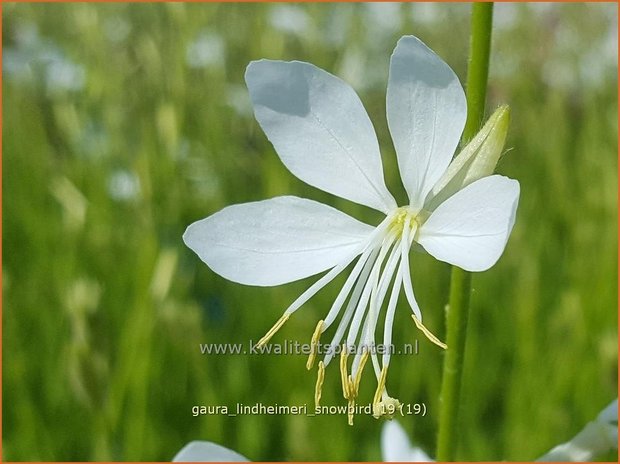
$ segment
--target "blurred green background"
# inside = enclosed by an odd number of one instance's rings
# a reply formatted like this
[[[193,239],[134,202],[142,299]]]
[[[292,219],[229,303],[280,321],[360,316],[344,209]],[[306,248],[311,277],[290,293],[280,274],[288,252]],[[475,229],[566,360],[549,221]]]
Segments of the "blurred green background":
[[[3,4],[3,459],[10,460],[169,460],[190,439],[217,441],[255,460],[378,460],[381,423],[370,417],[357,417],[353,428],[340,416],[213,416],[191,417],[192,405],[313,404],[315,373],[305,371],[305,356],[202,356],[198,344],[257,341],[313,278],[273,289],[246,287],[225,281],[206,267],[181,242],[186,225],[231,204],[289,193],[323,201],[369,222],[378,220],[372,212],[308,187],[287,172],[253,118],[242,76],[248,61],[261,58],[306,60],[344,78],[358,91],[378,132],[389,187],[401,203],[405,200],[385,119],[385,89],[390,53],[401,34],[417,34],[465,79],[469,28],[469,4]],[[522,193],[517,222],[504,256],[492,270],[475,276],[465,370],[459,458],[463,460],[531,460],[574,435],[617,395],[617,4],[497,4],[487,113],[502,102],[511,105],[513,115],[506,153],[497,170],[520,181]],[[395,320],[395,344],[420,339],[420,355],[394,357],[388,382],[390,393],[406,403],[426,402],[428,416],[399,419],[414,441],[433,454],[443,353],[416,332],[403,299]],[[428,326],[444,339],[443,311],[449,286],[449,267],[421,254],[412,257],[414,283]],[[273,339],[308,341],[318,319],[324,316],[339,287],[336,281],[308,303]],[[327,368],[323,404],[343,404],[337,365]],[[359,401],[371,401],[376,382],[367,374]]]

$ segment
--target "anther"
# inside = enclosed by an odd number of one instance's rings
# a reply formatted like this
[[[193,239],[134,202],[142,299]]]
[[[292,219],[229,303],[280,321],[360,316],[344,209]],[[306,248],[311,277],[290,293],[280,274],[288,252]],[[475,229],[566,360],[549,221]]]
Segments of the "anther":
[[[364,352],[362,355],[355,378],[354,385],[354,389],[356,393],[356,397],[359,390],[359,387],[363,370],[367,361],[369,357],[369,350],[364,350]]]
[[[348,403],[348,424],[352,426],[354,417],[355,405],[355,400],[357,396],[357,391],[355,390],[354,383],[352,376],[348,375],[347,381],[349,394]]]
[[[448,349],[446,344],[442,342],[423,325],[421,321],[418,320],[414,314],[411,315],[418,329],[422,331],[424,334],[431,342],[444,349]]]
[[[318,348],[318,343],[323,330],[324,325],[324,321],[320,320],[317,325],[312,336],[310,349],[311,351],[308,359],[306,365],[307,370],[312,369],[317,354]]]
[[[315,388],[315,406],[319,407],[321,396],[323,383],[324,379],[325,367],[323,361],[318,362],[318,369],[317,380]]]
[[[345,399],[349,399],[350,395],[348,383],[347,362],[348,357],[348,353],[346,348],[346,344],[343,344],[341,353],[340,364],[341,379],[342,383],[343,395]]]
[[[266,345],[275,333],[283,326],[285,322],[289,319],[290,315],[289,313],[285,313],[263,337],[259,341],[256,346],[257,348],[261,348]]]
[[[373,405],[378,404],[381,400],[383,392],[385,387],[387,375],[388,367],[388,365],[384,365],[382,369],[380,377],[378,381],[378,385],[373,399]]]
[[[349,399],[348,404],[348,425],[352,426],[353,424],[355,405],[355,400],[353,399]]]

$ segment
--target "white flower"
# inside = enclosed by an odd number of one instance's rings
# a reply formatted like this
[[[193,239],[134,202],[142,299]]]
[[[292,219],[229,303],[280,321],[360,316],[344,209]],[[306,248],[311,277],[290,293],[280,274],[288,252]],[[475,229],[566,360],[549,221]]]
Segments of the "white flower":
[[[186,244],[220,276],[246,285],[275,286],[330,270],[288,307],[282,317],[259,343],[263,346],[295,311],[355,261],[349,276],[324,320],[319,321],[312,339],[312,353],[307,365],[311,369],[319,348],[319,337],[342,316],[319,368],[315,397],[318,404],[325,367],[340,350],[343,395],[354,406],[364,365],[370,357],[378,383],[373,403],[378,417],[384,409],[381,405],[398,406],[397,401],[388,396],[385,385],[391,352],[388,348],[380,361],[373,349],[377,323],[391,283],[384,324],[383,345],[390,346],[395,307],[402,286],[415,323],[433,343],[446,347],[422,325],[422,315],[414,295],[409,266],[409,250],[415,243],[438,259],[470,271],[485,271],[500,258],[513,226],[519,195],[519,182],[497,175],[491,175],[503,146],[508,118],[508,108],[500,108],[474,140],[450,163],[465,124],[466,102],[462,86],[451,68],[416,37],[401,37],[392,55],[387,92],[387,120],[396,150],[401,177],[409,198],[409,204],[399,207],[385,185],[378,143],[373,126],[354,90],[340,79],[308,63],[261,60],[250,63],[245,76],[256,118],[286,167],[300,179],[327,192],[383,212],[385,217],[378,226],[369,226],[329,206],[311,200],[290,196],[231,206],[189,226],[183,237]],[[349,372],[348,354],[355,355]],[[339,350],[347,328],[348,332],[343,348]]]
[[[557,462],[561,461],[578,462],[584,462],[591,461],[597,457],[614,449],[618,449],[618,400],[616,399],[609,404],[597,417],[594,421],[590,422],[574,437],[569,441],[555,447],[546,454],[537,460],[544,462]]]
[[[420,447],[412,446],[404,430],[396,420],[386,422],[383,426],[381,434],[381,444],[382,460],[385,462],[434,462]]]
[[[182,448],[174,457],[172,462],[248,462],[248,459],[236,452],[215,443],[203,441],[192,441]]]
[[[618,400],[616,399],[609,404],[597,417],[594,421],[590,422],[571,440],[555,447],[536,461],[543,462],[588,462],[618,447]],[[412,446],[403,428],[395,421],[391,421],[384,424],[381,437],[382,461],[391,462],[435,462],[420,448]]]

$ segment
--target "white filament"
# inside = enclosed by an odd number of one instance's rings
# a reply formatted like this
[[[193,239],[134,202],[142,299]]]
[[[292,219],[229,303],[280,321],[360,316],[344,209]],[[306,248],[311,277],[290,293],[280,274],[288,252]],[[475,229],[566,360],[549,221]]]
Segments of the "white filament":
[[[389,284],[392,279],[397,264],[400,258],[400,240],[397,240],[394,244],[380,278],[378,284],[376,282],[371,295],[369,312],[368,311],[360,340],[360,346],[369,349],[374,349],[375,331],[381,307],[382,307]],[[352,374],[356,375],[363,352],[362,350],[358,350],[354,359],[352,366]]]
[[[324,321],[323,327],[321,331],[322,333],[326,331],[333,322],[339,313],[344,303],[357,279],[374,250],[372,246],[368,246],[357,262],[355,266],[338,295],[333,304]]]
[[[401,243],[401,267],[403,271],[403,281],[405,293],[409,304],[417,319],[421,322],[422,320],[422,315],[414,295],[411,280],[409,265],[409,251],[411,244],[411,237],[414,237],[409,228],[410,222],[409,216],[405,221],[405,226],[403,231],[403,235]]]
[[[390,346],[392,339],[392,332],[395,310],[402,283],[402,260],[397,271],[389,301],[385,319],[383,340],[384,346]],[[384,368],[389,365],[391,354],[391,349],[384,353],[382,359],[382,364]]]
[[[358,255],[368,248],[373,248],[382,238],[388,223],[386,217],[370,235],[365,242],[355,249],[355,251],[339,264],[333,268],[310,287],[295,300],[286,310],[284,314],[292,314],[319,291],[329,283],[343,271],[354,259]]]
[[[371,292],[378,280],[380,270],[386,255],[394,240],[393,235],[387,235],[384,240],[378,257],[373,266],[372,270],[361,297],[351,324],[347,338],[347,346],[353,346],[357,337],[360,327],[362,319],[366,311]]]
[[[375,262],[379,250],[377,247],[365,264],[361,274],[356,284],[344,314],[338,326],[335,334],[324,358],[324,365],[327,366],[335,354],[335,349],[339,344],[345,331],[349,324],[354,311],[359,301],[363,289],[368,279],[369,274]]]

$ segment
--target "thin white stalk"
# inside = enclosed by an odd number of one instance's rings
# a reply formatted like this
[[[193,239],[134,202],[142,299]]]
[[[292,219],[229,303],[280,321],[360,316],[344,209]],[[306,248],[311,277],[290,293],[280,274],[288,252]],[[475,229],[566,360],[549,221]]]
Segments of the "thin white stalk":
[[[393,322],[399,294],[402,284],[402,260],[397,271],[389,301],[385,319],[383,340],[384,346],[390,346],[392,341],[392,334]],[[382,364],[384,368],[389,365],[391,354],[391,349],[383,353]]]
[[[379,381],[381,374],[381,366],[380,366],[376,352],[372,352],[371,355],[372,362],[373,368],[377,381]]]
[[[284,314],[291,315],[319,291],[329,283],[343,271],[354,259],[357,256],[370,246],[383,239],[385,235],[385,230],[389,223],[387,216],[373,231],[365,242],[355,249],[357,250],[333,268],[304,292],[285,310]]]
[[[402,253],[401,267],[403,271],[403,284],[407,300],[413,312],[419,321],[422,322],[422,315],[417,302],[415,298],[411,282],[411,278],[409,266],[409,252],[411,244],[411,239],[413,235],[409,229],[410,221],[408,217],[405,222],[401,244],[401,255]]]
[[[359,259],[331,307],[323,323],[322,333],[326,331],[337,317],[344,303],[357,279],[373,251],[374,248],[370,244]]]
[[[400,240],[396,240],[391,251],[378,283],[373,290],[370,301],[370,307],[366,319],[360,340],[360,346],[369,349],[373,348],[375,331],[381,308],[385,299],[386,293],[393,276],[400,257]],[[363,352],[359,349],[354,359],[352,366],[353,375],[356,374]]]
[[[349,330],[346,342],[347,346],[353,346],[358,335],[362,319],[366,311],[370,297],[371,291],[374,287],[379,277],[379,272],[388,251],[394,241],[394,237],[390,235],[385,238],[377,259],[373,266],[370,276],[367,282],[355,312],[355,314]]]
[[[335,334],[324,358],[324,366],[327,366],[335,355],[336,346],[338,346],[349,324],[355,309],[359,302],[361,294],[364,288],[379,251],[379,249],[375,249],[370,257],[366,262],[359,278],[356,284],[344,314],[339,323]]]

